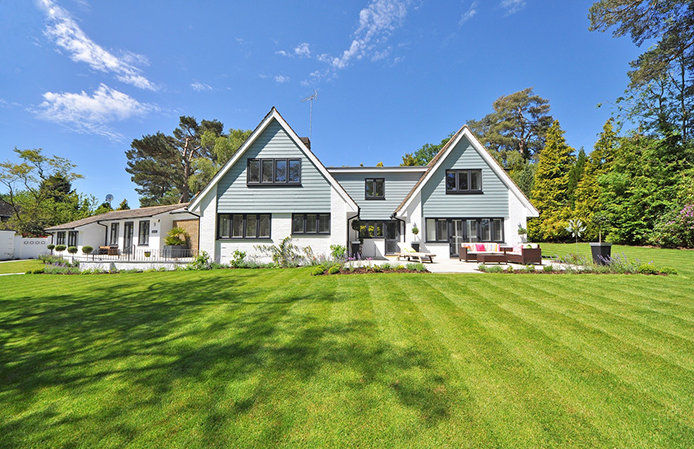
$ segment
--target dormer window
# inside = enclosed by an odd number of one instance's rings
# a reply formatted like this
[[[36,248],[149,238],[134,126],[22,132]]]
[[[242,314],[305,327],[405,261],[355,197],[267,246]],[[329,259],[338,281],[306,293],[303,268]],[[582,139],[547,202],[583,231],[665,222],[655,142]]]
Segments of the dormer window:
[[[248,159],[247,172],[247,186],[282,186],[291,185],[296,186],[301,184],[301,159],[296,159],[261,158],[263,159]]]
[[[463,170],[446,170],[446,194],[477,194],[482,193],[482,171],[479,169],[467,169]]]
[[[365,200],[385,200],[385,190],[384,186],[385,180],[384,178],[365,178]]]

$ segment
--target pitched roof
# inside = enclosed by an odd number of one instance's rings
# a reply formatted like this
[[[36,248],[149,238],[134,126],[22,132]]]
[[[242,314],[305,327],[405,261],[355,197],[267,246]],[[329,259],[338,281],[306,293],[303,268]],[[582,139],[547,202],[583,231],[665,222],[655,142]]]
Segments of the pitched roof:
[[[395,215],[408,204],[411,199],[422,187],[424,183],[428,181],[433,173],[438,167],[444,158],[459,141],[464,134],[479,153],[510,191],[514,193],[525,207],[530,210],[531,216],[537,216],[538,212],[527,197],[483,145],[477,139],[472,133],[467,125],[463,125],[440,150],[427,165],[427,171],[423,174],[393,213]]]
[[[0,217],[9,217],[13,215],[13,210],[10,204],[0,198]]]
[[[47,231],[53,231],[71,229],[100,221],[149,217],[187,207],[188,203],[178,203],[178,204],[155,206],[126,210],[118,210],[96,215],[78,220],[46,228]]]
[[[251,134],[231,158],[215,175],[212,179],[202,191],[195,195],[188,206],[188,210],[194,210],[199,204],[202,199],[220,180],[228,171],[243,155],[248,149],[257,139],[271,122],[275,119],[299,148],[318,169],[328,181],[343,198],[347,203],[351,204],[354,210],[358,210],[358,205],[354,200],[331,174],[291,127],[281,115],[277,109],[273,106],[256,127]]]

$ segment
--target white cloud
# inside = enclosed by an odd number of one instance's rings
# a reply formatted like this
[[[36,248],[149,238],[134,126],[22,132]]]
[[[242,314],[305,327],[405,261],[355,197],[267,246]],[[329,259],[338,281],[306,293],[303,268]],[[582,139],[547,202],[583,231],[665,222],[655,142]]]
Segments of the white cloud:
[[[458,22],[459,27],[460,26],[462,25],[466,22],[474,17],[477,13],[478,2],[477,1],[473,1],[465,12],[463,12]]]
[[[115,74],[118,80],[142,89],[156,90],[156,86],[143,75],[141,70],[135,64],[146,65],[148,62],[144,56],[126,52],[119,58],[90,39],[82,30],[67,11],[50,0],[37,0],[49,20],[45,32],[48,37],[54,40],[56,44],[67,52],[73,61],[86,63],[93,69],[103,72]]]
[[[290,81],[290,77],[285,75],[281,75],[275,75],[274,77],[274,81],[281,84],[281,83],[285,83],[289,81]]]
[[[348,66],[353,59],[359,59],[369,55],[373,56],[374,52],[377,51],[377,46],[385,41],[393,30],[400,26],[406,15],[410,0],[372,0],[368,6],[359,12],[359,25],[354,34],[354,38],[348,48],[338,57],[331,58],[330,63],[335,69],[342,69]]]
[[[502,0],[500,4],[501,7],[506,10],[506,15],[510,15],[514,14],[522,9],[526,6],[526,0]]]
[[[126,94],[111,88],[105,84],[101,84],[91,95],[84,91],[79,93],[61,92],[47,92],[43,94],[44,101],[33,111],[39,118],[65,125],[74,131],[82,133],[92,133],[106,136],[112,139],[118,139],[123,137],[109,128],[109,123],[128,119],[135,116],[141,116],[156,108],[148,104],[141,103]]]
[[[303,42],[298,45],[298,46],[294,48],[294,54],[301,57],[310,57],[311,53],[309,46],[309,44],[305,42]]]
[[[209,91],[213,89],[210,85],[205,83],[199,82],[194,82],[189,85],[194,89],[194,90],[199,92],[202,91]]]

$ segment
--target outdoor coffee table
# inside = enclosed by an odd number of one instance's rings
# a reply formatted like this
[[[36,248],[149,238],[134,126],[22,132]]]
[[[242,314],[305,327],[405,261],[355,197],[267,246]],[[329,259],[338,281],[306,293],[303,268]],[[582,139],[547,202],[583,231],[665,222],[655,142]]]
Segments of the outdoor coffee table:
[[[477,261],[484,264],[489,263],[507,263],[507,259],[505,253],[478,253],[477,256]]]

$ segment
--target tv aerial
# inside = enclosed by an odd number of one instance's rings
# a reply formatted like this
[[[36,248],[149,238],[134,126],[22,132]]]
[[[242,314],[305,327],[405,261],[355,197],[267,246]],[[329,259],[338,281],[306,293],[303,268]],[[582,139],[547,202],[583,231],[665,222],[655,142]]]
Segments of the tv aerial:
[[[314,101],[317,99],[317,90],[314,89],[313,94],[300,101],[305,102],[310,102],[309,115],[309,140],[312,136],[312,109]]]

